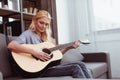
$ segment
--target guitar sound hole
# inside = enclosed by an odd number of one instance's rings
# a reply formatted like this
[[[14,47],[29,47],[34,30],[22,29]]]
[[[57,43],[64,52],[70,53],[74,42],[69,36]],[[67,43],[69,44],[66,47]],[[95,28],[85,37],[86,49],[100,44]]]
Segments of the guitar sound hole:
[[[41,50],[44,52],[50,54],[51,52],[49,49],[45,48]]]
[[[52,55],[51,52],[49,49],[45,48],[42,50],[42,51],[48,54],[51,54],[51,59],[53,57],[53,53]]]

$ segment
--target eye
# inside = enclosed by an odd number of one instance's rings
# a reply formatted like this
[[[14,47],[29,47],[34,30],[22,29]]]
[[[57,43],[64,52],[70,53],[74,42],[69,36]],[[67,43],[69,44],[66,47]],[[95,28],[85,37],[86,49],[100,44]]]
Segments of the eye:
[[[45,26],[49,26],[49,23],[44,21],[39,21],[38,23]]]
[[[38,23],[43,24],[45,23],[41,21]]]
[[[45,26],[48,26],[50,24],[46,23]]]

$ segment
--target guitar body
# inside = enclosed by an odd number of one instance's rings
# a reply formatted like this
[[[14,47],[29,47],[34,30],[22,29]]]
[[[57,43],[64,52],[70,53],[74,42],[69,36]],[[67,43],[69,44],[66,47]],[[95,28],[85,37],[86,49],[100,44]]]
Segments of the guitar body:
[[[44,61],[37,59],[30,54],[22,53],[17,53],[13,52],[11,53],[12,57],[12,58],[14,61],[18,71],[17,72],[21,73],[22,76],[27,77],[36,77],[40,75],[45,69],[46,71],[46,67],[47,69],[48,67],[56,65],[58,61],[59,62],[62,58],[63,57],[62,53],[58,50],[54,50],[56,51],[53,51],[49,54],[52,54],[52,56],[50,60],[44,62]],[[55,45],[49,42],[42,42],[44,43],[36,44],[22,44],[22,46],[28,47],[33,49],[37,51],[42,51],[42,49],[46,48],[50,49],[49,48],[55,47]]]
[[[74,42],[72,42],[60,45],[55,46],[55,45],[49,42],[42,42],[44,43],[36,44],[22,44],[22,46],[30,48],[35,50],[36,51],[40,52],[42,51],[47,53],[50,54],[51,57],[50,60],[46,61],[41,61],[43,60],[38,59],[32,55],[31,54],[21,53],[12,52],[11,55],[11,59],[12,63],[11,61],[12,65],[10,65],[14,67],[13,71],[14,70],[19,75],[23,77],[36,77],[40,76],[41,72],[42,73],[48,68],[52,66],[58,65],[59,64],[61,59],[62,59],[63,55],[59,50],[60,49],[66,48],[71,46],[76,43]],[[89,44],[90,42],[88,40],[82,41],[78,40],[80,43],[85,44]]]

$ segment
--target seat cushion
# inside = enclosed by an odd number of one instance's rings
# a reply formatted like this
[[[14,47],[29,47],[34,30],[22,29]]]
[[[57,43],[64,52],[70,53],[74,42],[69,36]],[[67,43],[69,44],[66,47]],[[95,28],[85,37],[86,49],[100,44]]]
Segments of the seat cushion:
[[[64,54],[64,55],[61,61],[61,64],[65,64],[78,62],[83,60],[84,58],[82,54],[81,54],[79,50],[75,49],[71,49],[73,50],[70,50]]]
[[[60,77],[48,77],[38,78],[40,77],[36,78],[27,78],[29,79],[21,78],[16,78],[18,77],[14,78],[16,77],[11,78],[7,78],[4,80],[80,80],[80,78],[73,78],[70,76],[62,76]],[[81,78],[81,80],[82,80],[82,79]]]
[[[88,68],[89,70],[90,68],[93,78],[96,78],[100,76],[107,71],[107,64],[103,62],[99,62],[95,63],[96,62],[93,62],[89,63],[85,63]]]

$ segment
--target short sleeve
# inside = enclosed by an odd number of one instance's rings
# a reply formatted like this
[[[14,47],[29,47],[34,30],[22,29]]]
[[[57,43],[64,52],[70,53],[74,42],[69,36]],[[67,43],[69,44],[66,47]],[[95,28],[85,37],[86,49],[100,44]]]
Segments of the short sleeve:
[[[18,37],[14,40],[13,41],[19,44],[37,44],[42,42],[42,40],[38,38],[36,34],[30,30],[27,30],[25,31]]]
[[[19,44],[26,44],[26,32],[23,32],[20,36],[13,40],[15,42]]]

